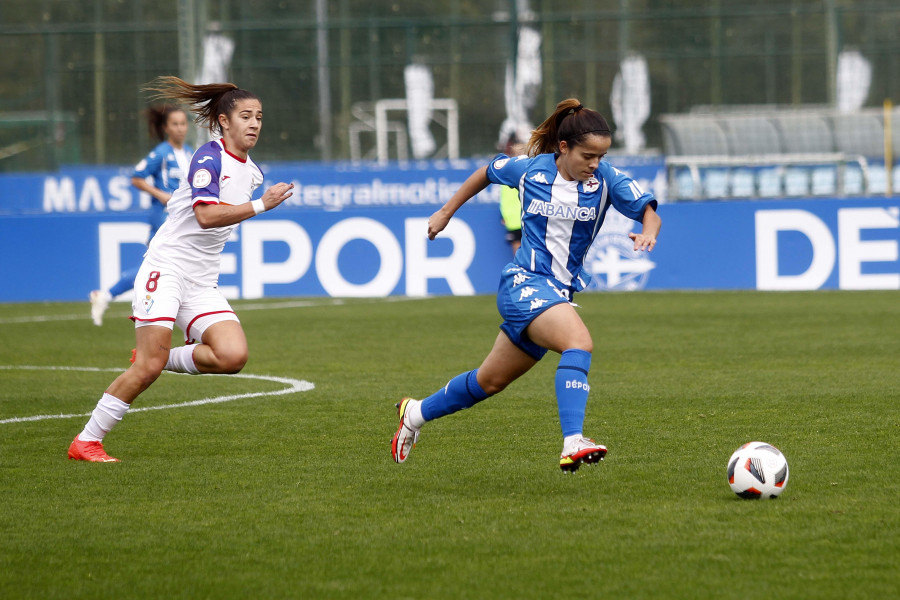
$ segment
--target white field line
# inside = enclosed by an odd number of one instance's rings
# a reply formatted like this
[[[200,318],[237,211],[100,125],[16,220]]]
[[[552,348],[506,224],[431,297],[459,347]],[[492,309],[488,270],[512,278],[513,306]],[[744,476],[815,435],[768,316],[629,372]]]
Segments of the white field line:
[[[207,377],[227,377],[268,381],[284,384],[288,387],[275,391],[247,393],[213,397],[173,404],[165,405],[137,407],[129,410],[129,413],[179,408],[221,403],[242,399],[270,396],[277,396],[314,390],[314,384],[308,381],[282,377],[244,374],[232,375],[203,375]],[[75,367],[66,366],[0,365],[0,370],[23,370],[44,371],[48,370],[63,371],[105,372],[122,372],[122,369],[114,368]],[[38,415],[0,419],[0,425],[4,424],[81,417],[89,417],[91,413],[78,414]]]
[[[340,306],[347,303],[344,299],[336,298],[334,299],[312,300],[298,300],[278,302],[239,304],[236,308],[236,312],[255,310],[284,309],[323,306]],[[78,314],[56,315],[41,315],[0,318],[0,325],[9,324],[90,320],[90,304],[85,301],[85,312]],[[371,299],[378,302],[397,302],[424,299],[428,297],[391,296],[383,298]],[[129,315],[123,312],[119,316],[125,317]],[[128,304],[124,302],[116,302],[112,305],[118,304]]]

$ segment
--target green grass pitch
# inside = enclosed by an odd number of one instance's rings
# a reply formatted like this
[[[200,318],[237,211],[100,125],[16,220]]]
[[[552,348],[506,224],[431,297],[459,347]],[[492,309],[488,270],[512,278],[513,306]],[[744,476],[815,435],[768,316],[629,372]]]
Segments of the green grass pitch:
[[[240,301],[233,303],[248,335],[251,357],[243,374],[310,381],[314,390],[261,396],[286,386],[266,379],[164,374],[134,408],[237,395],[233,401],[130,413],[105,441],[120,464],[91,464],[66,461],[66,448],[87,417],[10,421],[36,415],[82,415],[90,412],[117,369],[127,368],[134,337],[125,304],[113,304],[102,329],[90,324],[88,304],[0,304],[0,598],[568,598],[900,598],[900,460],[900,295],[896,292],[580,294],[577,299],[595,344],[585,433],[610,447],[606,461],[566,476],[557,466],[561,440],[552,388],[557,356],[551,355],[503,393],[473,408],[426,426],[407,464],[393,464],[389,447],[396,424],[394,403],[406,394],[423,398],[458,373],[478,366],[494,340],[499,322],[493,297],[338,301],[327,299]],[[789,485],[777,501],[741,501],[727,487],[724,463],[741,442],[766,440],[784,451],[791,468]]]

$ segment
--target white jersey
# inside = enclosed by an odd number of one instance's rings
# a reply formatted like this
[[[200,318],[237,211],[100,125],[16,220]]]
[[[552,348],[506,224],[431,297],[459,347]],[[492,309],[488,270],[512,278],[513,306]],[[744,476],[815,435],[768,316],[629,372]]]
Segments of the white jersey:
[[[204,286],[216,286],[220,270],[220,255],[237,224],[206,229],[200,227],[193,209],[198,204],[216,204],[239,205],[251,201],[253,192],[263,183],[263,175],[260,169],[249,157],[244,161],[228,151],[223,140],[214,140],[199,148],[191,159],[188,177],[184,179],[167,204],[168,218],[152,240],[145,257],[152,264],[177,270],[190,280]]]

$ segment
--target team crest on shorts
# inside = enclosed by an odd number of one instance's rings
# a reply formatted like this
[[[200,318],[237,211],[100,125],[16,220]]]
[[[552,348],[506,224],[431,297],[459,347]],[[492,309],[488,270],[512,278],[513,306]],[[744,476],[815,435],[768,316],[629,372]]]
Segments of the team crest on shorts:
[[[145,313],[149,314],[152,307],[155,302],[149,294],[144,297],[141,303],[145,312]]]

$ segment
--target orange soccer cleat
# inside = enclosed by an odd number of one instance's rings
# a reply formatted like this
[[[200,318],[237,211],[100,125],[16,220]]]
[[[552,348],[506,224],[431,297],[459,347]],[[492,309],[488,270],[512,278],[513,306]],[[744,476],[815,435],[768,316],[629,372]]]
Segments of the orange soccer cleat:
[[[117,458],[112,457],[107,454],[104,449],[101,442],[95,441],[82,441],[76,436],[68,450],[68,458],[71,460],[82,460],[92,462],[120,462]]]

